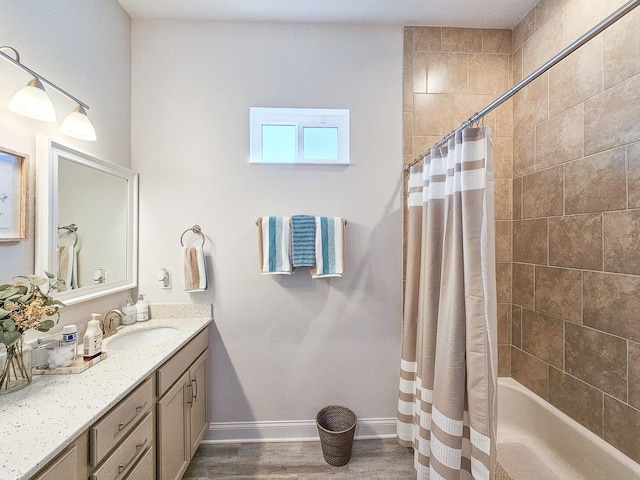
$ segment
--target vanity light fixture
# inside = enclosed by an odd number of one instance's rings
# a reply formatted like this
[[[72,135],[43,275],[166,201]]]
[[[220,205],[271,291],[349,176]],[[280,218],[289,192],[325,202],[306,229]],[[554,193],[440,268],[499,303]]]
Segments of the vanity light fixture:
[[[43,82],[77,104],[77,108],[65,118],[61,125],[61,132],[66,135],[83,140],[96,141],[96,135],[95,130],[88,117],[86,111],[90,107],[20,62],[20,55],[15,48],[8,46],[0,46],[0,56],[29,73],[34,78],[13,96],[9,104],[9,108],[18,114],[39,120],[53,122],[57,119],[53,105],[44,88]],[[10,50],[15,55],[15,59],[1,51],[5,49]]]

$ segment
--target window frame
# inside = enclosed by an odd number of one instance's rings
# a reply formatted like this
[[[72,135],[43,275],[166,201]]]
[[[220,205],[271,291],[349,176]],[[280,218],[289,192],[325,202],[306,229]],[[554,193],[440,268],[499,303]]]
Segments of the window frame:
[[[350,165],[349,146],[349,109],[303,108],[257,107],[250,107],[250,152],[249,163],[266,165]],[[294,162],[264,162],[262,154],[262,125],[287,125],[296,127],[296,142],[295,146],[296,156]],[[304,159],[304,143],[303,139],[305,127],[318,128],[337,128],[337,159],[326,160],[318,159]]]

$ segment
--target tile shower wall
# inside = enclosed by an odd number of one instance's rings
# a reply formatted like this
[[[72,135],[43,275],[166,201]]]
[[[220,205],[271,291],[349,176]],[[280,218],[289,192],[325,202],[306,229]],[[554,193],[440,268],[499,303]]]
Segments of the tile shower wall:
[[[636,440],[640,421],[640,132],[640,9],[636,9],[513,97],[513,200],[512,327],[511,376],[635,460],[640,462],[640,443]],[[513,83],[521,79],[625,2],[620,0],[543,0],[513,29]]]
[[[404,162],[408,163],[493,100],[509,87],[512,32],[507,30],[425,27],[415,26],[404,29]],[[511,300],[512,152],[512,104],[508,101],[485,118],[485,124],[493,129],[494,153],[497,275],[498,279],[499,349],[499,375],[510,375],[512,298]]]

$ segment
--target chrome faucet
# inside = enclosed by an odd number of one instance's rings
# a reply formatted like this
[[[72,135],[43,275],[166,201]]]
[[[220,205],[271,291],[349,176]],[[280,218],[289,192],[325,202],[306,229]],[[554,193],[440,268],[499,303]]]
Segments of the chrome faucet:
[[[113,309],[105,314],[104,319],[101,325],[104,339],[116,333],[117,328],[117,324],[115,322],[114,316],[118,315],[120,322],[125,315],[121,310],[117,309]]]

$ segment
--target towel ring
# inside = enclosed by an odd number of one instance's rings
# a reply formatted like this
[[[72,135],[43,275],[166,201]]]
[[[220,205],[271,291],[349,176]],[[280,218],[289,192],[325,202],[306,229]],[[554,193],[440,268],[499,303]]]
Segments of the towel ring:
[[[201,247],[204,247],[205,241],[205,237],[199,225],[194,225],[194,226],[185,230],[182,234],[180,240],[181,246],[183,246],[184,248],[183,238],[186,233],[190,231],[195,234],[200,235],[202,238],[202,243]]]
[[[73,235],[74,239],[73,248],[77,245],[78,241],[78,237],[77,232],[78,228],[77,225],[72,223],[66,226],[58,226],[58,231],[62,230],[66,230],[67,232],[66,233]],[[64,231],[63,234],[65,233]]]

